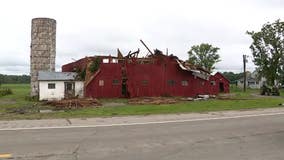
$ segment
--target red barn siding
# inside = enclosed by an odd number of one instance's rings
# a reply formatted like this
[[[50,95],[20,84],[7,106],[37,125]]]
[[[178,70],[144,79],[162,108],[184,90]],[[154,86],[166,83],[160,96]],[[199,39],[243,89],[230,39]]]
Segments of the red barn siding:
[[[216,93],[222,92],[227,93],[229,93],[230,85],[230,84],[229,80],[224,77],[221,73],[217,72],[214,76],[216,83],[216,87],[215,89]],[[220,86],[221,82],[223,84],[224,90],[222,91],[220,90]],[[216,91],[217,90],[219,91]]]
[[[100,63],[100,71],[85,87],[85,96],[90,97],[105,97],[109,98],[118,97],[123,97],[122,90],[122,76],[123,68],[125,68],[125,72],[127,76],[127,80],[126,83],[128,95],[130,97],[161,96],[176,96],[193,97],[199,94],[218,94],[220,91],[220,85],[223,84],[223,92],[229,92],[229,81],[218,72],[214,76],[210,76],[209,80],[205,80],[192,75],[193,72],[182,70],[174,57],[162,55],[156,55],[147,59],[149,63],[144,63],[142,59],[132,58],[120,63],[112,63],[111,59],[116,57],[105,56],[101,56],[101,58],[108,58],[111,63]],[[62,71],[74,71],[74,68],[78,68],[82,69],[86,67],[89,60],[95,59],[92,57],[87,57],[75,62],[62,66]],[[100,80],[103,80],[103,86],[98,85]],[[182,81],[186,81],[188,85],[182,85]],[[118,81],[118,84],[113,84],[114,79]]]
[[[69,63],[62,66],[62,72],[72,72],[77,70],[75,69],[81,69],[81,70],[85,68],[86,68],[86,66],[88,62],[88,61],[93,60],[93,57],[87,57],[83,58],[75,62]]]
[[[164,89],[162,80],[161,79],[163,76],[162,68],[161,67],[154,64],[127,64],[126,66],[126,70],[128,81],[127,79],[128,90],[131,97],[148,96],[159,96],[163,90]]]
[[[121,64],[110,63],[106,64],[102,63],[100,66],[100,73],[96,75],[96,76],[86,87],[85,95],[88,97],[97,97],[101,98],[104,97],[108,98],[115,97],[121,97],[122,90],[121,89],[122,81],[121,76],[122,78],[121,71]],[[100,79],[102,82],[103,80],[103,84],[101,87],[99,84]],[[119,83],[113,83],[115,79]]]

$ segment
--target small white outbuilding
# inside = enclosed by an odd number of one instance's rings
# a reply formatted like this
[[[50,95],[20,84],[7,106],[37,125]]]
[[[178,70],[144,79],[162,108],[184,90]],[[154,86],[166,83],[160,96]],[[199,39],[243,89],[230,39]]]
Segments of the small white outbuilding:
[[[39,100],[60,100],[66,98],[70,98],[75,97],[82,98],[84,95],[84,82],[82,81],[77,80],[77,73],[73,72],[57,72],[39,71],[38,75],[39,89]]]

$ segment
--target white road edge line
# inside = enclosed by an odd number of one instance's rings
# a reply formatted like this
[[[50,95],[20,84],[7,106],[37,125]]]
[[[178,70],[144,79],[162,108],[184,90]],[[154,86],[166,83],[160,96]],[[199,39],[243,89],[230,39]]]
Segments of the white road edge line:
[[[230,119],[247,118],[254,117],[267,116],[280,115],[284,115],[284,112],[280,112],[278,113],[273,113],[257,114],[251,115],[253,114],[248,115],[230,116],[218,117],[204,118],[190,119],[180,120],[162,121],[143,122],[139,123],[119,123],[115,124],[89,125],[81,125],[76,126],[76,125],[67,126],[63,126],[45,127],[40,127],[22,128],[12,128],[0,129],[0,131],[8,131],[27,130],[34,130],[53,129],[63,129],[82,128],[90,128],[103,127],[122,126],[131,126],[138,125],[157,124],[176,123],[191,122],[200,121],[219,120]]]

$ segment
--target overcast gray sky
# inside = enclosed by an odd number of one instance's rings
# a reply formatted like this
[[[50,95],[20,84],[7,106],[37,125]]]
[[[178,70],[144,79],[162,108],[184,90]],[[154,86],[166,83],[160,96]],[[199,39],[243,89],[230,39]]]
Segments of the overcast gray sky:
[[[143,39],[148,46],[153,49],[157,48],[164,51],[168,48],[170,53],[176,55],[183,60],[187,59],[187,52],[192,45],[203,43],[209,43],[220,48],[219,54],[223,60],[216,65],[217,71],[227,71],[242,72],[242,54],[249,54],[248,70],[254,70],[250,49],[251,39],[246,33],[247,30],[259,31],[262,25],[268,22],[273,22],[277,19],[284,19],[284,0],[186,0],[173,0],[169,1],[165,0],[100,0],[102,1],[90,0],[4,0],[0,2],[0,18],[1,22],[0,37],[0,73],[5,74],[29,74],[30,39],[31,19],[37,17],[47,17],[57,19],[57,47],[56,68],[59,72],[61,65],[71,62],[76,59],[97,54],[116,55],[116,49],[120,48],[125,55],[129,50],[135,51],[139,47],[145,55],[147,52],[138,40]]]

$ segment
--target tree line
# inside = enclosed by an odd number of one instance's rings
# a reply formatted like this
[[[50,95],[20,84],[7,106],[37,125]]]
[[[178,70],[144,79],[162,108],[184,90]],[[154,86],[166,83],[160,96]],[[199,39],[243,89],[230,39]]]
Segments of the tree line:
[[[242,79],[243,77],[243,73],[239,73],[227,72],[222,72],[224,73],[220,73],[229,80],[231,84],[236,84],[238,80]]]
[[[0,84],[13,84],[26,83],[30,83],[30,76],[28,75],[8,75],[0,74]]]

